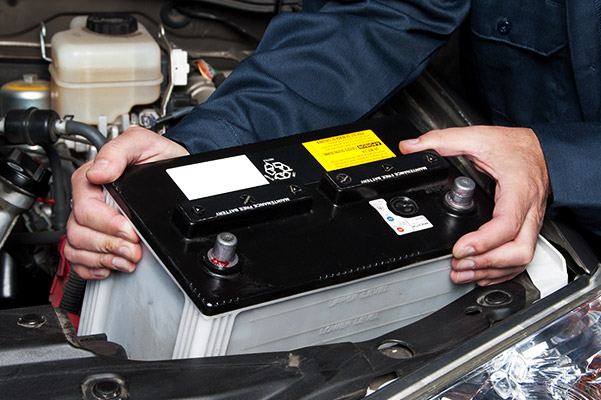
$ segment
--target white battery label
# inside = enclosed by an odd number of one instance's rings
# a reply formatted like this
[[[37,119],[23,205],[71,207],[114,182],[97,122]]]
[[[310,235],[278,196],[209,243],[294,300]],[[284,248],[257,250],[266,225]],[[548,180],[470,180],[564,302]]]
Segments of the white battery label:
[[[231,192],[269,184],[269,182],[258,169],[248,158],[245,154],[232,157],[176,167],[165,170],[171,178],[189,200],[193,200],[197,199]]]
[[[402,235],[431,228],[433,227],[432,223],[424,216],[422,215],[407,218],[394,214],[388,207],[387,201],[383,199],[377,199],[369,202],[370,205],[375,208],[389,226],[395,231],[397,235]]]

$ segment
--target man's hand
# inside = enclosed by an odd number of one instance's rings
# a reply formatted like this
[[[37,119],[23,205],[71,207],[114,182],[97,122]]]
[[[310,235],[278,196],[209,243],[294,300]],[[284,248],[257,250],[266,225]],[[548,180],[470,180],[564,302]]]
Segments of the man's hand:
[[[454,282],[459,283],[475,281],[480,287],[509,280],[521,273],[533,257],[538,234],[543,220],[550,185],[545,159],[539,142],[532,129],[483,126],[452,128],[428,132],[417,139],[402,141],[399,146],[401,152],[405,154],[428,149],[433,149],[443,156],[467,156],[478,168],[487,173],[496,180],[495,205],[492,219],[477,230],[461,237],[454,246],[451,277]]]
[[[132,272],[141,257],[141,249],[137,235],[127,219],[105,203],[101,185],[112,182],[120,176],[128,165],[138,164],[186,155],[188,151],[178,144],[143,128],[135,127],[129,129],[120,136],[106,144],[99,152],[96,159],[87,163],[75,171],[72,177],[73,194],[72,211],[67,226],[67,240],[64,250],[64,254],[78,275],[85,279],[99,279],[106,278],[112,269],[128,272]]]

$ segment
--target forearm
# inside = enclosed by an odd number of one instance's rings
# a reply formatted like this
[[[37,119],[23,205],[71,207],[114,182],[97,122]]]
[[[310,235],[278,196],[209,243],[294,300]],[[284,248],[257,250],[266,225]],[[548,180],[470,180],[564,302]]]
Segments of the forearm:
[[[198,152],[284,136],[357,120],[369,114],[399,88],[404,86],[420,74],[433,54],[446,40],[466,16],[469,9],[469,0],[453,1],[345,1],[305,2],[305,11],[298,13],[284,13],[273,20],[255,54],[241,63],[207,102],[199,106],[166,136],[186,145],[191,152]]]

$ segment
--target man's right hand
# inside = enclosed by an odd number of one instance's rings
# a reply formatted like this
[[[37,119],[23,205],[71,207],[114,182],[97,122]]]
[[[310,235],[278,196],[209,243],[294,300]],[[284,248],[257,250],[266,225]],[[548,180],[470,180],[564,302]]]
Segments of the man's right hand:
[[[64,254],[77,274],[84,279],[102,279],[108,277],[111,269],[132,273],[141,257],[141,250],[138,237],[133,228],[124,216],[105,203],[101,185],[115,181],[123,172],[128,165],[138,164],[187,155],[187,150],[178,144],[151,131],[137,127],[129,129],[117,138],[106,144],[99,152],[95,160],[90,161],[75,171],[72,177],[73,196],[71,213],[67,226],[67,240],[64,250]]]

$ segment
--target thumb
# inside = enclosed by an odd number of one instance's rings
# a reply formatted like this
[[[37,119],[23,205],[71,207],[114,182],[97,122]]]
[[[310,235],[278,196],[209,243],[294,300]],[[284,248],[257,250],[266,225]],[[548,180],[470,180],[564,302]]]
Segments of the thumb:
[[[96,158],[86,174],[87,179],[92,183],[98,185],[110,183],[118,179],[128,165],[137,163],[144,158],[148,148],[152,149],[153,145],[158,138],[162,139],[157,134],[138,127],[134,127],[129,129],[121,135],[105,144],[99,151]]]
[[[122,161],[109,158],[96,158],[86,173],[86,176],[89,181],[94,184],[99,185],[110,183],[116,180],[121,175],[127,165]]]
[[[440,155],[445,156],[475,155],[480,154],[485,140],[489,144],[489,138],[491,129],[488,127],[470,126],[468,127],[455,127],[436,130],[432,130],[415,139],[404,140],[399,143],[399,149],[403,154],[407,154],[430,149],[437,151]]]
[[[408,154],[420,151],[425,150],[423,141],[422,141],[420,136],[420,138],[410,139],[404,140],[399,143],[399,148],[402,154]]]

